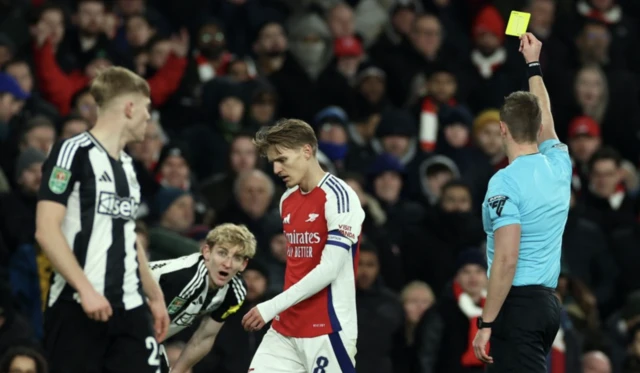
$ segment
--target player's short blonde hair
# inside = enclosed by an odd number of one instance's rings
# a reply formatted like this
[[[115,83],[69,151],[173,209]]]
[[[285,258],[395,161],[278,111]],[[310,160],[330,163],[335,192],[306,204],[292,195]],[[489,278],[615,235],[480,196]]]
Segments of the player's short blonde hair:
[[[146,80],[128,69],[121,67],[109,67],[102,71],[92,82],[90,88],[90,93],[94,98],[98,107],[102,108],[115,98],[125,94],[139,94],[150,98],[150,87]]]
[[[237,246],[240,247],[239,254],[247,258],[253,258],[256,253],[256,248],[257,244],[255,236],[249,230],[245,225],[238,225],[230,223],[225,223],[216,227],[207,234],[205,241],[209,248],[213,248],[216,244],[221,245]]]
[[[263,126],[256,134],[253,142],[261,156],[266,156],[267,151],[273,146],[286,149],[298,149],[305,145],[310,145],[313,150],[314,155],[318,147],[318,140],[312,127],[307,123],[298,119],[285,119],[280,120],[271,126]]]

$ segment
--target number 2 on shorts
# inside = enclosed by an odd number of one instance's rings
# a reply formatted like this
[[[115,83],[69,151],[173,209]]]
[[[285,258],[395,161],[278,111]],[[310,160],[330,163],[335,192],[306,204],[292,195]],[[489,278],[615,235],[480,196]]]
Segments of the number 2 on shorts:
[[[150,366],[154,366],[158,367],[156,371],[156,373],[160,373],[160,361],[158,357],[158,345],[154,337],[147,337],[145,341],[146,347],[147,349],[152,350],[148,359],[148,363]]]
[[[325,373],[325,369],[328,365],[329,362],[327,358],[322,356],[321,356],[317,358],[316,362],[316,366],[313,371],[313,373]]]

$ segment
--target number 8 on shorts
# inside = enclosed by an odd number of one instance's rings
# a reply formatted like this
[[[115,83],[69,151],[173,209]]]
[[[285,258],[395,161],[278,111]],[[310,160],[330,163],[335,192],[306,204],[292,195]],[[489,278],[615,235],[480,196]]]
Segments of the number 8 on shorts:
[[[317,358],[316,362],[316,366],[313,371],[313,373],[326,373],[325,370],[329,363],[329,361],[326,357],[322,356],[321,356]]]

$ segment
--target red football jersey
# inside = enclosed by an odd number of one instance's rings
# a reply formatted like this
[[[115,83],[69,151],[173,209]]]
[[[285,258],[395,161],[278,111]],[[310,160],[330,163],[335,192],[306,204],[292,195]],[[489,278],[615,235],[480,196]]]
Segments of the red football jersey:
[[[357,337],[357,321],[355,297],[355,275],[358,258],[360,234],[365,215],[357,195],[345,182],[327,173],[318,186],[308,193],[304,193],[297,187],[289,189],[281,198],[280,209],[284,232],[287,238],[287,260],[284,289],[288,289],[302,279],[319,264],[327,246],[339,247],[347,252],[349,260],[336,262],[338,276],[334,281],[314,295],[287,309],[275,317],[272,324],[274,329],[282,335],[301,338],[323,335],[343,330],[350,336]]]

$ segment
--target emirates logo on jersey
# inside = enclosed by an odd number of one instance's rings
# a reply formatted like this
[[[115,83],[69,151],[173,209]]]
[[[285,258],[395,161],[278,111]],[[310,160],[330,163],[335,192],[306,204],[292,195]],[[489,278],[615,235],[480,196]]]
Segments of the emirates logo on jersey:
[[[295,230],[292,232],[287,232],[285,233],[288,243],[293,245],[300,244],[317,244],[321,242],[321,238],[318,232],[296,232]]]

